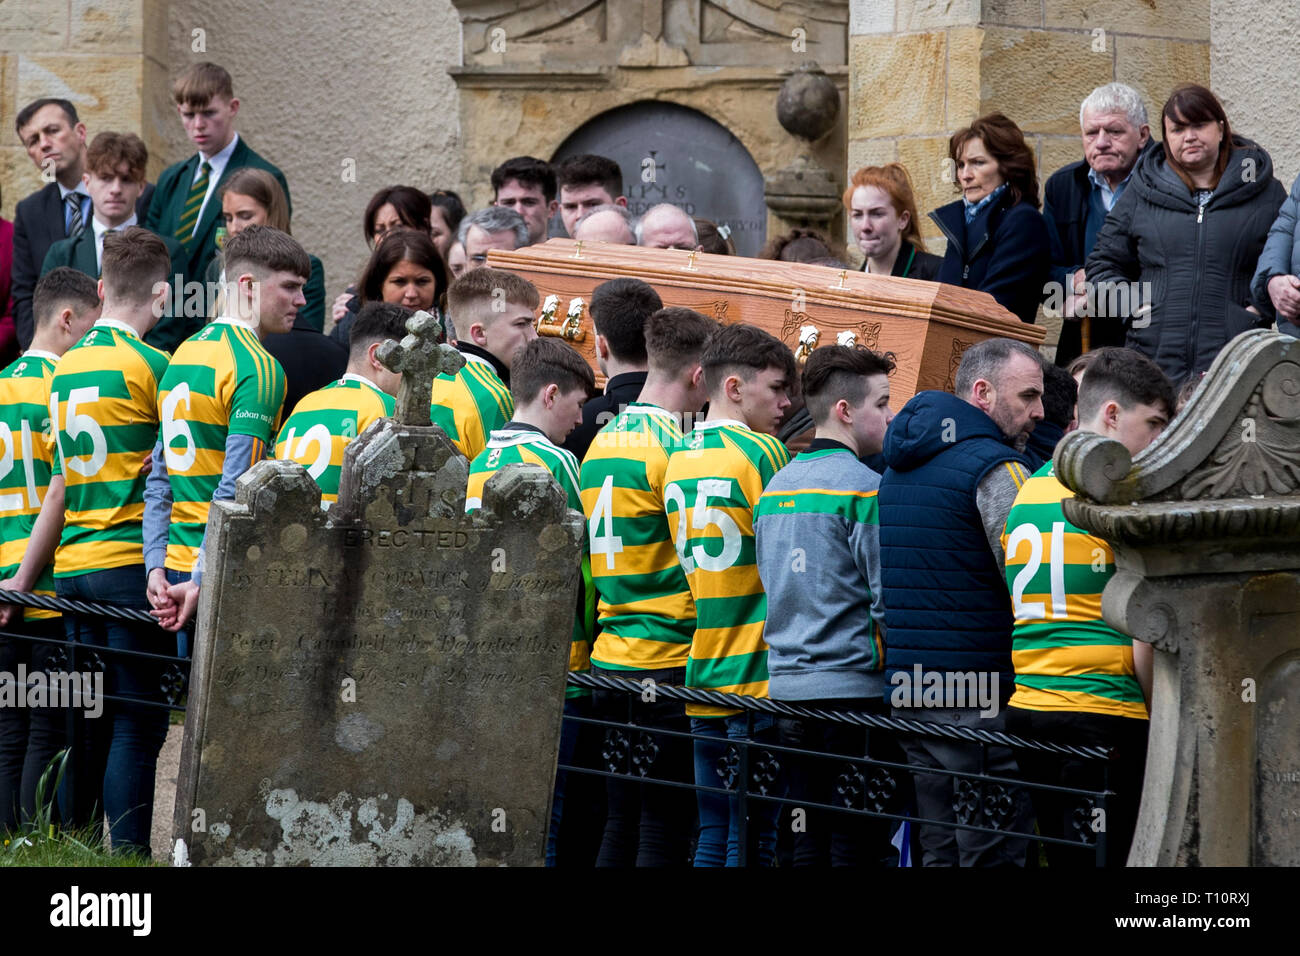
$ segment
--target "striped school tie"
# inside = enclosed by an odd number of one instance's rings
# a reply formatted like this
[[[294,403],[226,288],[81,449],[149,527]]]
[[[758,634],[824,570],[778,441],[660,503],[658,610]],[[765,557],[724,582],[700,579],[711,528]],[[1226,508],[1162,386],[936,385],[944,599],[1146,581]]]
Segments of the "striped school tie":
[[[72,238],[77,236],[83,228],[84,224],[81,208],[82,195],[77,192],[70,192],[65,197],[65,201],[69,214],[67,232],[67,237]]]
[[[188,196],[175,233],[176,238],[187,244],[192,240],[193,235],[208,187],[211,165],[205,160],[200,166],[201,173],[194,182]]]

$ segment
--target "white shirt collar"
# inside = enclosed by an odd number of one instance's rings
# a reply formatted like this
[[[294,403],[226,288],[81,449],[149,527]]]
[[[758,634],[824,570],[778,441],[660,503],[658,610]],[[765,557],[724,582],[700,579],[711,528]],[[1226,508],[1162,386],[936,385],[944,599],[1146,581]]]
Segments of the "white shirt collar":
[[[60,198],[66,202],[66,197],[71,193],[75,193],[84,199],[90,198],[84,189],[84,184],[80,183],[71,189],[64,187],[62,183],[57,183],[60,191]]]
[[[751,430],[745,423],[737,420],[719,419],[710,421],[696,423],[694,427],[695,432],[696,430],[726,427],[738,427],[747,430]]]
[[[23,353],[22,358],[46,359],[58,363],[60,356],[50,352],[33,348],[29,348],[26,352]]]
[[[97,217],[92,217],[92,226],[97,243],[102,246],[103,236],[110,228],[120,231],[138,224],[138,219],[137,214],[133,211],[130,217],[118,226],[110,227],[106,224],[101,222]]]
[[[95,322],[93,327],[102,327],[117,330],[137,338],[140,338],[139,334],[131,327],[125,323],[108,317],[102,317]]]
[[[239,136],[236,131],[229,143],[221,150],[211,156],[206,156],[200,151],[200,160],[195,172],[195,179],[200,173],[200,168],[204,160],[208,162],[211,168],[210,178],[215,181],[220,179],[239,141]]]
[[[341,377],[340,381],[356,381],[366,386],[383,395],[388,394],[368,379],[363,376],[353,373],[347,372]]]

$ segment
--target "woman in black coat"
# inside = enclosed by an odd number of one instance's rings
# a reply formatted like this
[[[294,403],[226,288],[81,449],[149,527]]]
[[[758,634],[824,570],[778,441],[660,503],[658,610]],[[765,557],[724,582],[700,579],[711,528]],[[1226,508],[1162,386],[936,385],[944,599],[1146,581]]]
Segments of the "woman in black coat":
[[[1138,163],[1128,187],[1107,218],[1085,267],[1094,314],[1121,317],[1127,324],[1126,344],[1153,359],[1176,385],[1207,369],[1224,345],[1241,332],[1272,323],[1272,303],[1263,303],[1264,315],[1251,306],[1251,280],[1270,227],[1287,193],[1275,178],[1269,154],[1252,141],[1233,134],[1221,104],[1210,90],[1190,84],[1173,91],[1163,110],[1164,149],[1147,152]]]
[[[935,281],[943,259],[926,251],[920,235],[915,201],[910,177],[905,167],[897,162],[878,167],[862,167],[855,172],[843,197],[853,235],[865,257],[861,272]]]
[[[1050,235],[1039,208],[1039,193],[1033,153],[1019,128],[1002,113],[982,117],[950,137],[949,151],[963,198],[929,213],[949,242],[937,279],[942,282],[986,292],[1026,323],[1033,323],[1050,277],[1051,263]]]

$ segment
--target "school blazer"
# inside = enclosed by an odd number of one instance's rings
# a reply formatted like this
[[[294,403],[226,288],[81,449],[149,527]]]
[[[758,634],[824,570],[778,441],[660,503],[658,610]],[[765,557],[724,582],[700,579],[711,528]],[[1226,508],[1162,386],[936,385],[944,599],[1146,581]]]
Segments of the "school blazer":
[[[197,151],[184,161],[168,167],[159,178],[148,213],[141,224],[162,236],[174,237],[199,164],[199,155]],[[220,203],[215,200],[219,192],[214,192],[203,211],[194,239],[188,246],[188,258],[185,273],[187,281],[203,281],[208,265],[216,254],[216,232],[221,216]],[[255,152],[241,136],[217,184],[217,190],[236,170],[247,167],[261,168],[271,173],[279,181],[288,199],[289,191],[285,177],[279,169]]]

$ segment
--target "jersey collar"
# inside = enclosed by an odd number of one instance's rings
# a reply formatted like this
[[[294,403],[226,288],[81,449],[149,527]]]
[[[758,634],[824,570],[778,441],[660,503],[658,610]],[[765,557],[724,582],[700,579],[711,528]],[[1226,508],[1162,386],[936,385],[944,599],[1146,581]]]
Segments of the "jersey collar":
[[[354,381],[363,384],[378,393],[384,395],[388,394],[368,379],[363,376],[353,373],[347,372],[340,378],[339,382]]]
[[[45,359],[57,363],[61,357],[51,352],[32,348],[23,353],[22,358]]]
[[[488,442],[495,447],[505,447],[523,444],[542,443],[554,448],[559,447],[540,431],[522,428],[516,429],[510,429],[492,430]]]
[[[136,330],[125,323],[111,318],[102,317],[93,324],[92,328],[101,327],[119,331],[139,339],[140,337]]]
[[[693,431],[698,431],[726,427],[737,427],[746,430],[751,430],[745,423],[737,420],[719,419],[717,420],[702,422],[695,424]]]
[[[257,335],[257,328],[249,321],[240,317],[223,315],[212,320],[214,324],[218,323],[232,325],[244,328]]]

